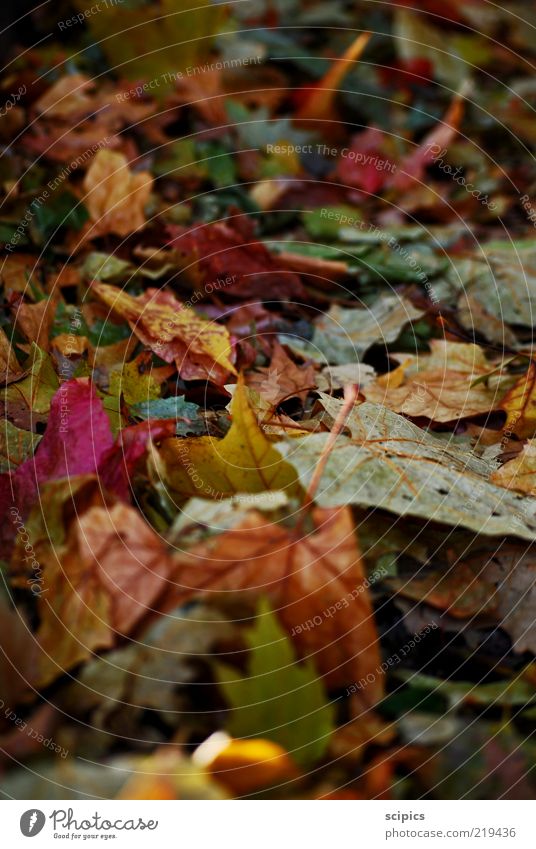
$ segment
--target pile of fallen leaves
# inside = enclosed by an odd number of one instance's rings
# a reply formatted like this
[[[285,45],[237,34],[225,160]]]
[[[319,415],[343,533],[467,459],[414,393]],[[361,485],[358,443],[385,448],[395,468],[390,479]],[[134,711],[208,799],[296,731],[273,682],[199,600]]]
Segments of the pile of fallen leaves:
[[[83,2],[61,4],[33,22],[55,34],[38,46],[20,44],[2,75],[0,120],[1,454],[0,732],[3,793],[13,798],[533,798],[536,661],[536,363],[532,342],[536,288],[534,117],[536,41],[515,10],[470,0],[419,4],[297,0],[249,4],[125,3],[59,27],[86,7]]]

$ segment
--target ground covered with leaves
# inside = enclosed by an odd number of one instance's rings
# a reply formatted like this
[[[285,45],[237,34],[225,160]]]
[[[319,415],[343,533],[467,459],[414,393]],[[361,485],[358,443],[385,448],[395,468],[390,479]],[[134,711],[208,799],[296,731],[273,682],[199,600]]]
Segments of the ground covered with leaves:
[[[256,0],[240,3],[126,0],[90,6],[80,0],[41,7],[12,33],[12,53],[1,78],[0,179],[2,429],[0,433],[1,575],[0,624],[0,770],[6,798],[299,799],[534,798],[536,694],[536,362],[532,344],[536,295],[536,171],[531,151],[536,133],[535,33],[525,4],[475,0],[384,4],[338,0]]]

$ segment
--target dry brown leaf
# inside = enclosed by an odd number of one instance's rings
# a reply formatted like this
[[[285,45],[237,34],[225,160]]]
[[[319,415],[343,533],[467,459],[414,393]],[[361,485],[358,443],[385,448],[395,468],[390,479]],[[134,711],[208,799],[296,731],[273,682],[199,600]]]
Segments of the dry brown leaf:
[[[309,390],[314,389],[316,384],[314,368],[312,364],[301,366],[296,365],[287,355],[282,346],[276,342],[274,346],[274,353],[269,367],[260,368],[246,376],[247,384],[251,389],[255,389],[261,396],[273,406],[276,407],[285,400],[298,396],[303,403]]]
[[[508,391],[502,400],[500,406],[507,414],[507,419],[503,431],[515,434],[521,438],[530,438],[536,434],[536,363],[531,361],[527,372],[517,380],[513,387]]]
[[[423,416],[438,422],[446,422],[490,411],[497,406],[501,393],[483,383],[472,386],[473,381],[491,371],[493,367],[486,361],[483,350],[476,345],[450,342],[443,340],[431,340],[432,354],[418,357],[413,367],[408,359],[389,376],[387,381],[381,379],[364,387],[363,392],[368,401],[382,404],[395,412],[414,417]],[[417,364],[422,367],[416,372]]]
[[[505,463],[498,469],[492,473],[491,478],[492,482],[509,489],[514,489],[532,495],[536,495],[536,440],[529,440],[523,447],[521,452],[513,459]]]
[[[177,556],[175,575],[177,599],[184,602],[197,595],[244,592],[252,594],[267,594],[271,599],[281,623],[290,634],[302,656],[311,658],[330,686],[341,686],[358,681],[373,672],[373,681],[362,693],[368,705],[375,703],[382,696],[382,679],[377,673],[380,658],[371,603],[363,582],[365,578],[350,509],[316,509],[312,514],[313,526],[310,530],[292,529],[270,522],[258,511],[252,510],[237,527],[192,548],[187,554]]]
[[[112,647],[121,636],[127,635],[147,614],[164,588],[171,568],[167,547],[134,509],[121,502],[106,507],[95,505],[73,521],[64,548],[59,552],[46,546],[37,555],[44,568],[44,590],[40,598],[40,624],[37,634],[39,645],[50,657],[41,664],[39,685],[43,686],[99,649]]]
[[[434,572],[423,578],[393,582],[399,594],[413,600],[421,601],[442,610],[448,610],[449,616],[459,618],[482,617],[484,622],[495,621],[511,636],[515,652],[527,651],[536,652],[536,621],[534,617],[534,606],[536,602],[536,560],[532,551],[512,544],[500,544],[495,551],[484,550],[477,552],[470,558],[453,566],[445,573]]]

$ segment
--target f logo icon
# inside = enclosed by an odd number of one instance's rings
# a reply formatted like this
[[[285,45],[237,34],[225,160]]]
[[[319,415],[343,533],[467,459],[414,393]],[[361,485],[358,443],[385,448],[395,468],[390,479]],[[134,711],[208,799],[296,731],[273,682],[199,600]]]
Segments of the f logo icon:
[[[37,809],[30,809],[22,814],[20,821],[20,828],[23,835],[27,837],[32,837],[38,834],[43,828],[45,824],[46,818],[44,813]]]

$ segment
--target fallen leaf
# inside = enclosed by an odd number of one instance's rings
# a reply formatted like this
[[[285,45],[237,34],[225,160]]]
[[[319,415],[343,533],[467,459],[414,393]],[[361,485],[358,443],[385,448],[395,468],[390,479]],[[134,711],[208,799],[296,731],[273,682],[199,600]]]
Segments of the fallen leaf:
[[[286,489],[292,492],[295,488],[295,475],[287,463],[283,462],[278,452],[264,434],[248,401],[247,391],[241,376],[233,397],[231,412],[233,425],[221,441],[211,436],[166,440],[154,456],[156,467],[161,478],[172,491],[181,497],[202,496],[209,498],[221,499],[240,492],[250,493]]]
[[[501,466],[492,473],[491,480],[498,485],[532,495],[536,495],[536,440],[528,440],[518,455]]]
[[[390,372],[387,387],[382,386],[380,381],[369,383],[362,391],[368,401],[381,404],[396,412],[415,417],[423,416],[438,422],[447,422],[487,412],[497,407],[503,393],[497,385],[488,387],[483,381],[474,386],[475,379],[490,373],[494,367],[486,360],[483,350],[476,345],[450,342],[443,340],[431,339],[431,354],[419,356],[414,366],[406,360],[406,364],[397,368],[398,386],[394,386]]]
[[[339,436],[326,465],[315,500],[322,507],[338,507],[349,504],[385,509],[401,516],[412,515],[456,527],[461,526],[491,536],[509,534],[531,540],[536,538],[536,500],[510,492],[489,482],[491,468],[489,460],[480,458],[468,449],[442,440],[414,425],[403,417],[379,405],[367,402],[354,408],[346,423],[353,437]],[[298,473],[303,486],[307,488],[329,434],[314,434],[307,437],[277,442],[277,448]],[[322,394],[322,404],[334,419],[343,403]]]
[[[146,615],[165,587],[171,564],[166,546],[135,510],[127,505],[116,503],[105,507],[95,506],[73,520],[64,545],[59,551],[50,547],[35,551],[43,568],[43,582],[47,592],[40,597],[40,624],[37,634],[39,645],[49,659],[40,672],[40,686],[44,686],[81,661],[91,657],[96,649],[111,648],[121,636],[127,636]]]
[[[241,676],[231,667],[218,664],[218,676],[223,690],[233,709],[228,725],[234,737],[265,737],[279,744],[303,768],[314,765],[326,751],[333,728],[334,708],[326,699],[321,682],[316,676],[310,662],[297,665],[291,645],[268,606],[261,604],[255,626],[250,629],[247,638],[250,650],[247,676]]]
[[[303,403],[309,391],[315,387],[315,371],[313,365],[298,366],[289,358],[280,344],[276,342],[273,349],[273,355],[269,367],[260,368],[246,376],[247,385],[256,391],[275,408],[284,401],[297,396]]]
[[[504,429],[509,435],[514,434],[521,438],[530,438],[536,435],[536,363],[531,361],[526,374],[522,375],[505,395],[500,404],[500,408],[506,411],[507,417]]]
[[[0,473],[12,471],[33,455],[33,454],[42,437],[32,432],[20,429],[11,424],[8,420],[5,420],[0,431]]]
[[[305,291],[298,275],[281,266],[276,255],[271,254],[266,246],[254,238],[252,224],[235,221],[233,225],[223,222],[196,225],[190,228],[174,226],[168,228],[171,239],[170,244],[177,253],[185,256],[184,264],[191,272],[197,265],[203,278],[210,282],[214,291],[233,297],[249,297],[267,300],[302,300],[306,298]]]
[[[284,341],[299,353],[312,356],[316,361],[340,365],[358,362],[361,356],[374,344],[389,344],[397,338],[404,325],[419,318],[423,315],[422,311],[414,307],[408,300],[397,295],[388,294],[381,297],[370,307],[362,309],[353,309],[333,306],[316,320],[313,336],[310,342],[284,336]]]
[[[252,510],[234,527],[195,546],[185,554],[177,557],[175,578],[179,600],[184,601],[194,595],[243,592],[269,595],[279,619],[293,639],[302,657],[310,658],[331,686],[342,686],[359,680],[379,666],[377,639],[370,601],[364,585],[364,575],[350,512],[346,510],[317,510],[313,514],[313,528],[309,533],[298,528],[293,530],[271,522],[260,512]],[[372,682],[364,694],[370,706],[382,695],[382,676],[374,673]]]
[[[144,208],[152,189],[153,179],[149,172],[134,172],[130,170],[127,159],[123,154],[107,150],[99,150],[92,161],[84,180],[84,202],[92,221],[87,223],[78,237],[78,245],[83,241],[112,233],[119,236],[126,236],[142,228],[146,222]]]
[[[345,76],[351,71],[355,63],[359,60],[371,37],[371,33],[362,31],[345,51],[341,57],[334,61],[331,67],[314,89],[297,112],[294,119],[297,123],[322,122],[328,122],[334,118],[333,102]]]
[[[162,359],[169,363],[174,362],[181,376],[186,380],[206,379],[223,384],[230,373],[236,374],[232,361],[233,354],[230,336],[225,327],[214,322],[199,317],[192,308],[184,305],[168,293],[150,287],[142,296],[134,297],[110,285],[94,282],[91,290],[115,312],[127,320],[133,333]]]

